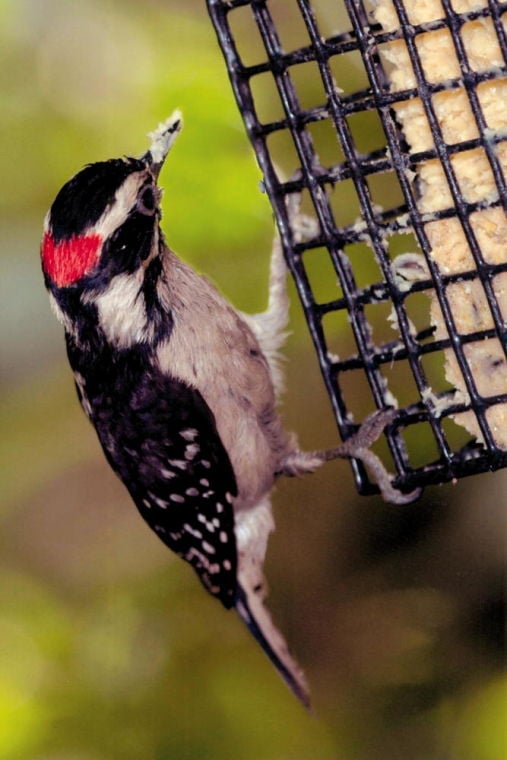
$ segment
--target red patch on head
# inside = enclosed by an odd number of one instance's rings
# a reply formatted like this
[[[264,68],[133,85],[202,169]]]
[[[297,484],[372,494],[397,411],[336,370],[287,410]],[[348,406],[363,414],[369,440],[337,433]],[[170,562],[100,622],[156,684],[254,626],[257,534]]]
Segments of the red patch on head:
[[[71,285],[93,269],[98,260],[102,239],[98,234],[77,236],[56,243],[51,235],[46,232],[43,238],[41,249],[41,254],[43,269],[55,284],[59,287]]]

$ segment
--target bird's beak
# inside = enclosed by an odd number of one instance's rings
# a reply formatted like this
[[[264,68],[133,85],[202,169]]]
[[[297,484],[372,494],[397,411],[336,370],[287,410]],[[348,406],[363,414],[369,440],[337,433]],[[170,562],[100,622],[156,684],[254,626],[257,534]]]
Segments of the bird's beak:
[[[157,179],[166,158],[177,136],[181,130],[183,125],[182,113],[176,109],[167,120],[159,125],[153,132],[147,133],[151,140],[151,144],[149,150],[141,157],[149,167],[156,180]]]

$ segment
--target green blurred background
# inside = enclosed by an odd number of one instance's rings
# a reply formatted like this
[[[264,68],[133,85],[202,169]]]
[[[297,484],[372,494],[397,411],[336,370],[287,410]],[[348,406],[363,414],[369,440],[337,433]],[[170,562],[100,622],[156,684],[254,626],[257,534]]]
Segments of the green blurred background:
[[[0,0],[2,138],[0,210],[2,337],[1,391],[2,463],[0,614],[0,760],[233,760],[502,760],[506,756],[507,688],[504,672],[504,577],[506,474],[501,472],[430,490],[415,505],[399,508],[356,495],[348,465],[337,461],[306,480],[281,482],[275,493],[277,524],[268,559],[272,609],[305,668],[312,687],[316,716],[304,714],[236,618],[204,593],[189,568],[170,554],[140,520],[126,492],[106,465],[93,432],[77,404],[64,353],[62,331],[51,314],[41,279],[38,251],[43,216],[60,186],[85,163],[146,150],[146,133],[178,106],[184,111],[186,127],[164,171],[164,227],[171,246],[199,269],[208,273],[241,309],[260,310],[264,301],[273,224],[269,204],[259,190],[260,175],[245,136],[203,0],[131,1]],[[337,441],[334,423],[294,291],[284,418],[306,446],[324,447]],[[271,1],[287,48],[301,43],[301,28],[294,21],[295,0]],[[342,16],[332,0],[315,3],[327,35]],[[258,97],[268,119],[279,107],[272,91],[260,88]],[[345,90],[356,88],[362,73],[350,64],[339,83]],[[383,138],[364,126],[365,150],[381,146]],[[301,85],[312,105],[312,82]],[[260,59],[252,37],[251,57]]]

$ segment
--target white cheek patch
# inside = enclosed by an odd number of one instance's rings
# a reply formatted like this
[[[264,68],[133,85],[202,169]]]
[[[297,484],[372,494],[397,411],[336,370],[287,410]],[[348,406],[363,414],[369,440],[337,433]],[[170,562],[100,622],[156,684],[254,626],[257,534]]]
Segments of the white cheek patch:
[[[127,348],[135,344],[149,339],[151,331],[146,312],[145,300],[141,289],[142,283],[139,272],[132,274],[121,274],[112,278],[106,290],[98,294],[93,293],[83,299],[96,305],[98,312],[99,324],[108,341],[120,348]]]

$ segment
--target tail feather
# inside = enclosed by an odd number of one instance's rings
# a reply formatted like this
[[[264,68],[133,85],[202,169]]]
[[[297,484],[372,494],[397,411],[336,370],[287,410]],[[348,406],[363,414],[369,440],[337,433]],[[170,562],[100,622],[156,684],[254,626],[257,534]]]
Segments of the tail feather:
[[[304,673],[298,664],[291,656],[284,638],[273,622],[269,613],[258,596],[254,594],[247,595],[240,585],[235,607],[238,613],[250,631],[294,694],[307,709],[311,709],[309,690]]]

